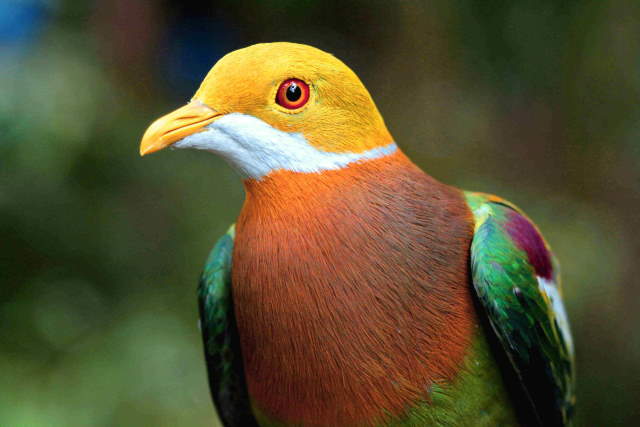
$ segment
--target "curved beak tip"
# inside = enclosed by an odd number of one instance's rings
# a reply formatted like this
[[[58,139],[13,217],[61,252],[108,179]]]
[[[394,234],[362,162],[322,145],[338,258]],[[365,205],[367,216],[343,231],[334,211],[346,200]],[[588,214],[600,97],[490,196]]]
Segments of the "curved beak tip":
[[[139,152],[139,153],[141,157],[145,156],[145,155],[150,153],[150,150],[146,147],[141,146]]]

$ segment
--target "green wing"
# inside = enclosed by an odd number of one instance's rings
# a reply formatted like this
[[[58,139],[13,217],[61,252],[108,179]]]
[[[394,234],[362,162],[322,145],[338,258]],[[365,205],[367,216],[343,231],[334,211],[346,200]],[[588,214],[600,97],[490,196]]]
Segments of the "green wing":
[[[561,296],[558,266],[543,238],[530,220],[514,206],[497,197],[476,193],[466,193],[466,197],[475,219],[475,232],[471,248],[471,264],[473,285],[487,318],[516,374],[539,424],[546,426],[562,426],[570,423],[575,403],[573,349],[570,331]]]
[[[232,252],[235,234],[235,226],[232,226],[225,235],[220,238],[210,253],[200,280],[198,291],[201,328],[210,387],[213,400],[219,416],[225,426],[257,426],[251,410],[245,380],[233,307],[231,288],[231,268]]]

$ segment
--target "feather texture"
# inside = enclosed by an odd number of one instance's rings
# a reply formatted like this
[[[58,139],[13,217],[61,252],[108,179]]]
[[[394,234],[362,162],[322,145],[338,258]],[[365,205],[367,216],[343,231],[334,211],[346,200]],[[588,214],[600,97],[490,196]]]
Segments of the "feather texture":
[[[573,350],[568,323],[561,298],[557,265],[548,246],[532,222],[515,206],[497,197],[476,193],[467,193],[467,200],[475,216],[475,232],[471,249],[471,258],[473,285],[490,323],[505,351],[538,418],[539,424],[547,426],[563,426],[571,421],[575,400],[574,391]]]
[[[433,382],[450,382],[457,376],[471,343],[476,319],[469,284],[468,251],[473,232],[471,215],[460,191],[435,181],[414,165],[400,152],[385,157],[353,164],[344,169],[316,174],[298,174],[280,170],[259,181],[246,181],[247,198],[238,221],[232,273],[234,301],[250,396],[260,411],[272,419],[295,425],[373,425],[390,415],[399,416],[426,396],[426,391]]]

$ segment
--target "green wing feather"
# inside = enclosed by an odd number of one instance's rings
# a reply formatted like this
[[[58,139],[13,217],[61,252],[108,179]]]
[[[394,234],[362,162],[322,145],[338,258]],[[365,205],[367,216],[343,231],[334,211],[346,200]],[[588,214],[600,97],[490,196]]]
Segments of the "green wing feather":
[[[232,252],[235,234],[235,226],[232,226],[225,235],[220,238],[210,253],[200,280],[198,291],[201,328],[210,386],[212,397],[219,416],[225,426],[258,426],[252,413],[245,380],[233,307],[231,287],[231,268]]]
[[[541,425],[560,426],[570,424],[575,403],[573,349],[568,323],[561,298],[558,265],[542,237],[531,221],[514,206],[497,197],[476,193],[465,193],[475,219],[475,232],[471,248],[471,263],[473,284],[479,300],[497,337],[513,368],[538,420]]]

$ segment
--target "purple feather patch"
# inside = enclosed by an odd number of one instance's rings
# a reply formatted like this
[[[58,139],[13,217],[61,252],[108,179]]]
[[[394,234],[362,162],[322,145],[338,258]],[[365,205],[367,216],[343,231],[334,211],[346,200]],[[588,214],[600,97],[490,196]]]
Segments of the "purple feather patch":
[[[519,248],[527,253],[528,259],[530,263],[534,268],[535,272],[538,276],[548,280],[552,279],[552,273],[553,269],[551,261],[551,257],[541,236],[532,224],[526,218],[514,211],[508,217],[506,228],[509,234]]]

